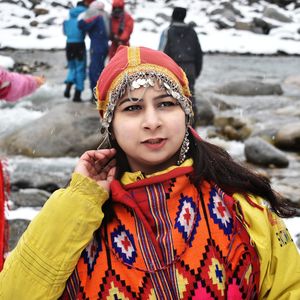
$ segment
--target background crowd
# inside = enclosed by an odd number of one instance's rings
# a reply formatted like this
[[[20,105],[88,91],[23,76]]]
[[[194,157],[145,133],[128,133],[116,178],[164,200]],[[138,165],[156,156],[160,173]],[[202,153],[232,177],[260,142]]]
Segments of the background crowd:
[[[76,7],[70,9],[70,18],[64,22],[64,33],[67,38],[66,54],[68,62],[68,73],[65,81],[66,87],[64,95],[69,99],[71,86],[75,84],[75,91],[73,99],[74,102],[81,102],[81,94],[84,88],[84,81],[86,77],[86,67],[87,59],[85,41],[85,36],[87,33],[90,39],[89,66],[89,77],[91,93],[91,100],[94,104],[95,98],[93,90],[102,71],[105,65],[106,61],[111,59],[115,53],[119,45],[129,45],[130,36],[133,30],[134,21],[130,14],[125,11],[125,5],[124,0],[113,0],[111,14],[108,14],[104,9],[104,4],[99,1],[86,0],[78,2]]]
[[[85,35],[88,34],[90,41],[89,79],[91,92],[91,102],[94,102],[96,98],[93,91],[96,85],[98,79],[105,65],[115,54],[119,45],[124,45],[129,46],[130,37],[133,31],[134,25],[134,19],[125,9],[125,5],[124,0],[113,0],[111,12],[109,15],[104,9],[104,4],[100,1],[87,0],[78,2],[76,7],[70,9],[70,18],[64,22],[64,33],[67,37],[66,54],[68,62],[68,73],[65,80],[66,88],[64,94],[69,99],[71,86],[75,85],[75,90],[73,101],[77,102],[81,102],[81,93],[84,88],[85,73],[87,60],[85,41]],[[187,75],[190,89],[193,95],[195,91],[194,85],[202,70],[203,54],[197,34],[193,28],[193,24],[187,24],[184,22],[187,12],[186,8],[180,7],[175,7],[172,14],[170,26],[162,32],[159,45],[159,49],[167,54],[178,63]],[[192,95],[193,108],[195,115],[194,126],[197,121],[197,115],[195,99]]]

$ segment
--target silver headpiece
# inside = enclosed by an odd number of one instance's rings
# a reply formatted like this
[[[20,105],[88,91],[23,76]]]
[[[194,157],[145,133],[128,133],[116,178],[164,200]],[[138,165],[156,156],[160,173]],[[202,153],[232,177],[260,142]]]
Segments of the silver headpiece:
[[[168,94],[178,101],[187,116],[187,121],[189,125],[192,121],[193,115],[192,104],[190,99],[180,93],[180,89],[178,85],[172,81],[165,75],[163,73],[159,73],[155,71],[144,72],[140,71],[140,72],[125,75],[123,81],[113,90],[109,96],[109,103],[105,113],[102,120],[102,126],[108,128],[112,120],[115,107],[117,102],[127,91],[131,91],[138,88],[142,87],[146,88],[151,86],[154,87],[156,80],[161,88],[165,89]]]

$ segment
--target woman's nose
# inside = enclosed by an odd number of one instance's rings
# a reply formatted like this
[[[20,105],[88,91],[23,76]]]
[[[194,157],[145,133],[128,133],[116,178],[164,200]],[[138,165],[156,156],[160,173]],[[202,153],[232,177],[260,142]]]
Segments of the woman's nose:
[[[143,127],[147,129],[151,129],[152,130],[157,128],[161,126],[162,122],[161,121],[161,117],[158,111],[156,111],[154,107],[148,107],[144,110],[143,123]]]

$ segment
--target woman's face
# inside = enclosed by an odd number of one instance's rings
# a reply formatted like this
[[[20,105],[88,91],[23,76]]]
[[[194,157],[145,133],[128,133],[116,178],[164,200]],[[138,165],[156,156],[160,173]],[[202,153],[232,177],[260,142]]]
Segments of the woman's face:
[[[179,103],[163,89],[159,89],[156,85],[155,88],[151,87],[145,88],[143,87],[130,91],[130,98],[134,100],[141,99],[136,102],[130,101],[128,92],[119,100],[115,109],[112,125],[114,137],[121,148],[125,153],[132,171],[141,171],[146,174],[150,174],[164,169],[177,163],[178,157],[178,153],[184,138],[186,128],[185,121],[185,115]]]

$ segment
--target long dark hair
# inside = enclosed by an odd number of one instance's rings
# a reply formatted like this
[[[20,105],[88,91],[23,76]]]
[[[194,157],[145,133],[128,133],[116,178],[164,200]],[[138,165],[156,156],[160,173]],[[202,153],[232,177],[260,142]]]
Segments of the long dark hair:
[[[227,151],[220,147],[200,139],[189,130],[190,147],[187,156],[193,158],[194,162],[194,172],[191,178],[192,182],[198,187],[203,180],[214,183],[222,189],[227,194],[239,193],[243,194],[248,193],[259,196],[268,201],[273,211],[280,217],[291,217],[296,214],[295,205],[289,202],[272,189],[269,179],[261,174],[255,172],[233,160]],[[112,143],[112,147],[116,148],[117,152],[116,158],[117,164],[116,179],[120,180],[123,174],[130,169],[126,156],[115,140]],[[107,201],[103,208],[105,214],[111,214],[111,201]]]
[[[273,211],[280,217],[291,217],[296,214],[295,205],[289,202],[272,189],[269,179],[261,174],[255,172],[233,160],[233,158],[222,148],[200,139],[196,137],[190,132],[189,136],[190,142],[189,154],[194,160],[194,174],[192,179],[196,186],[203,180],[215,183],[218,186],[227,194],[238,193],[250,193],[254,195],[259,196],[268,201]]]

